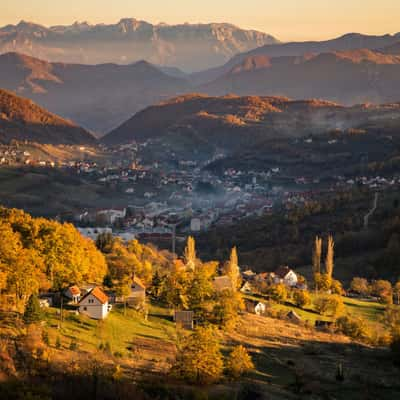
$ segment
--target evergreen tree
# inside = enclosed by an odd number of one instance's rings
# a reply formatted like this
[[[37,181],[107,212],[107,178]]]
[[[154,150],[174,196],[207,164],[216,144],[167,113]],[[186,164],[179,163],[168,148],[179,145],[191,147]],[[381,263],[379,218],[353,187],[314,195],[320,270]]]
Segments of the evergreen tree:
[[[39,301],[37,295],[33,294],[29,297],[29,299],[27,303],[23,317],[24,323],[29,324],[41,321],[43,317],[42,312]]]

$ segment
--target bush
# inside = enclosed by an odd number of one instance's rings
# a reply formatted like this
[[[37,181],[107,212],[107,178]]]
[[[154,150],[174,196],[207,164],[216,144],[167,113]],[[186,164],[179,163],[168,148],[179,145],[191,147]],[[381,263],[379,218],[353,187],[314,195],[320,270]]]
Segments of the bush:
[[[48,331],[45,331],[45,329],[42,333],[42,339],[43,343],[47,345],[48,347],[50,344],[49,334]]]
[[[311,304],[311,297],[308,291],[302,290],[295,290],[293,294],[293,298],[294,304],[298,307],[303,308]]]
[[[336,326],[339,332],[354,339],[365,339],[368,335],[368,328],[366,322],[361,318],[352,318],[348,316],[342,316],[336,320]]]
[[[78,349],[78,343],[74,340],[72,340],[70,344],[69,349],[72,351],[74,351]]]
[[[334,317],[342,313],[344,309],[343,301],[341,297],[337,295],[325,295],[317,297],[314,301],[314,306],[317,312],[322,315],[332,316]]]
[[[271,285],[268,289],[267,293],[270,297],[273,300],[277,302],[282,302],[286,300],[287,298],[287,289],[285,285],[283,284],[277,284],[275,285]]]

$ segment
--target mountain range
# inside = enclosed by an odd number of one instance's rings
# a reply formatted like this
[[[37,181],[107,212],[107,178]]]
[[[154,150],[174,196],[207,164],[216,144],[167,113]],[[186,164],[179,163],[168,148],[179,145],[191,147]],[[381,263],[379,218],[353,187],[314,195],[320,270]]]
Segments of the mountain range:
[[[27,140],[40,143],[63,144],[95,144],[96,140],[89,132],[81,128],[70,121],[61,118],[40,107],[30,100],[17,96],[10,92],[0,89],[0,143],[8,143],[13,140]]]
[[[262,56],[271,58],[293,56],[303,56],[309,54],[317,54],[335,51],[346,51],[360,49],[368,49],[372,50],[379,49],[386,49],[391,53],[391,46],[398,50],[400,39],[400,33],[393,35],[388,34],[380,36],[365,35],[358,33],[350,33],[334,39],[323,41],[292,42],[261,46],[246,52],[239,53],[234,56],[226,63],[218,67],[211,68],[192,74],[192,80],[197,84],[203,84],[214,80],[230,71],[236,66],[243,63],[248,58]]]
[[[335,51],[295,56],[286,56],[272,57],[260,54],[246,57],[243,61],[236,65],[227,73],[213,81],[200,87],[199,91],[214,95],[223,95],[227,93],[234,93],[240,95],[252,95],[287,96],[295,99],[312,98],[320,98],[348,105],[367,102],[380,103],[400,101],[400,80],[396,78],[400,75],[400,55],[365,49],[359,50]]]
[[[0,56],[0,88],[11,90],[19,95],[30,98],[49,110],[73,121],[91,131],[104,133],[114,128],[130,117],[134,113],[149,105],[171,97],[188,90],[188,84],[184,79],[176,78],[166,74],[147,62],[142,61],[129,65],[106,64],[96,65],[53,63],[17,53],[7,53]]]
[[[86,64],[112,63],[125,64],[133,63],[144,59],[151,63],[167,66],[177,67],[188,71],[195,71],[219,65],[227,61],[235,54],[248,51],[257,47],[269,44],[278,43],[277,39],[268,34],[252,30],[243,30],[233,25],[224,23],[167,25],[163,24],[154,25],[150,23],[132,18],[125,18],[114,24],[109,25],[103,24],[90,25],[86,22],[78,23],[68,26],[57,26],[47,27],[33,23],[22,21],[16,25],[8,25],[0,28],[0,53],[11,52],[19,52],[44,59],[49,61]]]
[[[285,97],[231,96],[215,97],[197,94],[193,94],[178,97],[146,109],[136,114],[130,119],[102,139],[105,144],[120,144],[136,141],[142,142],[151,139],[162,138],[163,142],[174,141],[178,136],[183,136],[188,140],[205,142],[216,148],[223,148],[231,151],[255,145],[268,139],[281,138],[295,138],[325,134],[330,131],[361,128],[366,126],[383,125],[396,121],[399,128],[400,114],[400,104],[374,106],[363,105],[347,107],[331,102],[319,100],[291,100]]]

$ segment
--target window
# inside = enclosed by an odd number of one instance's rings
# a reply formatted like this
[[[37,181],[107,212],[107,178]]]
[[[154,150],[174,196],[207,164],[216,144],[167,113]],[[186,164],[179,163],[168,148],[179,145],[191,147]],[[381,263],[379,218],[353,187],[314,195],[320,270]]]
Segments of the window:
[[[82,310],[87,311],[87,307],[86,306],[82,308],[84,309]]]

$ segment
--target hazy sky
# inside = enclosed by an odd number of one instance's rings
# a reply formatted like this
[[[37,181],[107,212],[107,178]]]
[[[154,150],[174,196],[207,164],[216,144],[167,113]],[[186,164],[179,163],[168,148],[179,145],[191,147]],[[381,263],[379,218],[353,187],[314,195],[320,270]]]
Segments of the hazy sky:
[[[282,40],[298,40],[330,38],[348,32],[360,32],[369,34],[400,33],[400,0],[248,0],[1,0],[0,25],[15,24],[22,19],[46,25],[69,24],[77,20],[93,23],[114,23],[124,17],[133,17],[154,23],[163,22],[172,24],[187,22],[230,22],[245,28],[261,30],[272,34]]]

